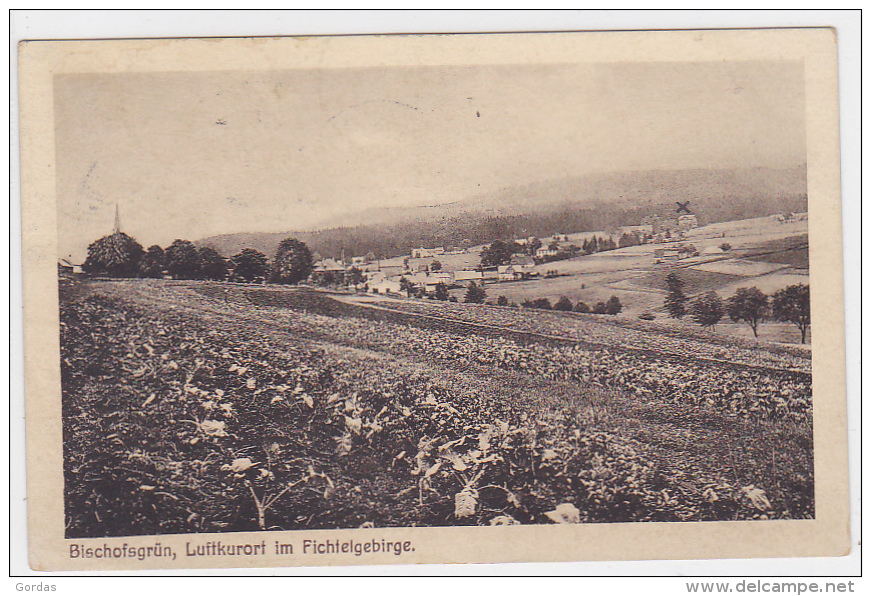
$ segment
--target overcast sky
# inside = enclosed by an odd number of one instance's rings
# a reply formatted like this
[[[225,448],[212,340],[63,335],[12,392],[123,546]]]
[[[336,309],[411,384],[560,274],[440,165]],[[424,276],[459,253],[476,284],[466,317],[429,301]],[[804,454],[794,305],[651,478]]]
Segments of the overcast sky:
[[[83,260],[88,243],[112,231],[115,203],[120,205],[123,230],[145,245],[166,245],[176,238],[196,239],[223,232],[300,230],[326,227],[335,215],[381,206],[430,205],[451,202],[513,185],[606,171],[662,169],[795,166],[805,162],[804,87],[802,64],[797,62],[721,62],[594,65],[372,68],[295,71],[62,75],[55,77],[55,96],[60,254]]]

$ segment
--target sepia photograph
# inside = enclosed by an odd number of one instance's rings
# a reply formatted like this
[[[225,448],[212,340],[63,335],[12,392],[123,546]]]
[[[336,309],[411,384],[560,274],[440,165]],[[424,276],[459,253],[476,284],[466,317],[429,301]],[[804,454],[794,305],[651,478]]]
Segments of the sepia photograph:
[[[819,520],[821,484],[814,414],[819,406],[844,408],[836,383],[819,394],[818,341],[838,368],[818,316],[836,317],[843,307],[816,287],[826,254],[808,241],[832,245],[840,259],[840,232],[820,216],[820,196],[839,198],[837,188],[820,188],[820,151],[809,139],[809,95],[821,79],[800,54],[661,57],[578,57],[566,50],[553,59],[516,59],[537,44],[577,40],[582,34],[462,36],[463,60],[439,59],[454,39],[379,39],[265,40],[289,59],[215,68],[154,62],[147,68],[71,68],[50,74],[51,175],[55,254],[41,256],[56,263],[56,351],[42,353],[39,365],[57,369],[55,476],[65,564],[197,565],[204,557],[232,567],[273,556],[415,556],[414,528],[477,527],[476,541],[505,540],[509,526],[572,527],[715,527],[718,522],[752,522],[757,531]],[[518,49],[514,60],[474,59],[485,37]],[[434,60],[379,60],[388,50],[426,42]],[[728,32],[673,32],[694,45],[735,43]],[[324,63],[323,55],[347,57],[363,43],[374,59]],[[305,43],[322,43],[312,58],[292,62]],[[828,47],[821,31],[806,31],[812,47]],[[534,542],[520,555],[539,560]],[[313,530],[355,530],[338,537]],[[51,51],[73,55],[60,41]]]

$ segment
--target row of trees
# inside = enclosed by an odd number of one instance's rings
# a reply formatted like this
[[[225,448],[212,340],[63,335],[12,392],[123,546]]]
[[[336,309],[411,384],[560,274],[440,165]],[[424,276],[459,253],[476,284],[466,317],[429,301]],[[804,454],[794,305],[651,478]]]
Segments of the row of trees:
[[[758,337],[759,324],[768,319],[791,323],[797,326],[801,334],[801,342],[805,344],[807,331],[810,326],[810,297],[809,286],[805,284],[792,285],[777,291],[770,297],[756,287],[749,287],[738,288],[734,295],[723,301],[715,292],[710,291],[695,297],[692,301],[684,292],[684,283],[676,273],[672,272],[666,278],[667,294],[664,305],[672,318],[681,318],[687,314],[703,327],[712,328],[726,315],[734,322],[743,322],[751,327],[754,337]]]
[[[91,243],[88,248],[88,256],[82,269],[89,273],[114,277],[129,277],[161,278],[168,275],[175,279],[192,279],[225,280],[248,282],[262,282],[267,280],[273,283],[295,284],[305,279],[312,273],[313,257],[306,244],[294,238],[287,238],[281,242],[271,263],[263,253],[248,247],[228,259],[210,246],[198,247],[188,240],[176,239],[166,249],[154,244],[145,251],[136,240],[122,232],[117,232]]]
[[[481,267],[494,267],[509,264],[514,254],[525,254],[535,257],[537,251],[543,244],[539,239],[534,237],[529,239],[525,245],[521,245],[512,240],[507,241],[497,240],[484,247],[481,253],[480,262]],[[547,246],[550,250],[559,251],[559,255],[552,255],[542,258],[541,261],[548,262],[568,258],[579,253],[586,255],[617,249],[618,245],[611,236],[600,238],[596,236],[585,239],[581,247],[573,244],[569,245],[560,245],[555,236],[553,241]],[[630,246],[640,244],[642,240],[636,232],[632,234],[625,234],[621,237],[619,247]],[[568,241],[568,236],[563,236],[564,241]]]
[[[594,253],[607,251],[616,249],[619,247],[610,236],[607,238],[599,238],[595,236],[589,239],[585,239],[581,248],[584,253],[588,255]]]
[[[599,302],[591,308],[581,300],[574,305],[568,297],[562,296],[557,302],[552,304],[548,298],[528,299],[525,300],[519,305],[524,308],[533,308],[545,310],[554,310],[566,312],[571,312],[616,315],[622,311],[623,306],[618,297],[613,296],[606,302]],[[506,296],[500,295],[497,300],[496,304],[500,306],[512,306],[516,307],[517,303],[510,303]]]

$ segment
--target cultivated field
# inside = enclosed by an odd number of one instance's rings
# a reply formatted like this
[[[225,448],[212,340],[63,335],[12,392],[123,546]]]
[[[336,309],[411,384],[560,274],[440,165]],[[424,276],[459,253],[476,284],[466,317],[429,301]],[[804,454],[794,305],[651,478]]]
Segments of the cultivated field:
[[[591,307],[614,296],[619,298],[624,308],[619,318],[634,318],[643,313],[653,313],[658,319],[680,328],[695,325],[691,320],[669,320],[663,305],[666,292],[665,277],[674,270],[685,283],[685,292],[690,296],[714,290],[725,300],[738,288],[755,286],[768,294],[797,283],[809,284],[807,249],[807,221],[780,223],[770,217],[714,224],[688,231],[686,239],[674,244],[649,244],[613,250],[536,266],[541,277],[523,281],[504,282],[488,281],[486,287],[487,299],[495,302],[500,294],[518,305],[525,300],[548,298],[553,304],[563,295],[575,303],[582,301]],[[702,254],[697,257],[655,264],[654,250],[688,242],[700,251],[726,243],[731,245],[731,250],[720,254]],[[800,332],[787,326],[767,323],[760,328],[762,339],[787,343],[800,343]],[[725,320],[718,328],[718,332],[743,337],[747,335],[746,330]],[[481,247],[475,247],[467,254],[461,255],[463,268],[477,264]],[[450,293],[462,301],[465,291],[456,288]],[[585,235],[570,235],[570,240],[582,243]],[[452,262],[445,259],[443,263],[448,271],[452,270]],[[545,278],[547,271],[556,271],[558,276]]]
[[[67,537],[311,528],[810,518],[814,513],[811,381],[809,352],[631,319],[602,322],[601,317],[413,300],[380,300],[301,289],[217,283],[132,280],[111,282],[62,282],[61,345]]]

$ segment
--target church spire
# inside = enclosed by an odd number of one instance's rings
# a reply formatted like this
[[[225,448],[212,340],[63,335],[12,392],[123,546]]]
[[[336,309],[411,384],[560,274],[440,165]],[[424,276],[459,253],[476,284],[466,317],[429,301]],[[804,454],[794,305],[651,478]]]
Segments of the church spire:
[[[117,234],[121,232],[121,225],[119,207],[116,202],[115,216],[115,220],[113,234]]]

